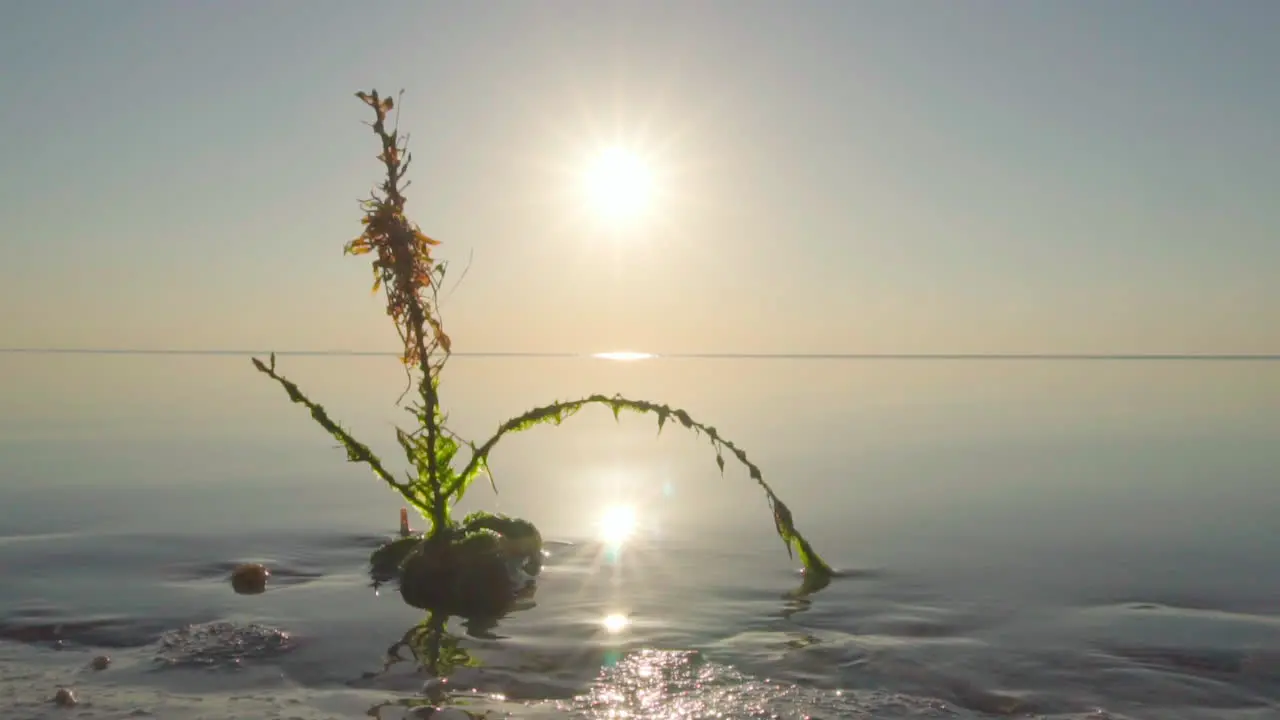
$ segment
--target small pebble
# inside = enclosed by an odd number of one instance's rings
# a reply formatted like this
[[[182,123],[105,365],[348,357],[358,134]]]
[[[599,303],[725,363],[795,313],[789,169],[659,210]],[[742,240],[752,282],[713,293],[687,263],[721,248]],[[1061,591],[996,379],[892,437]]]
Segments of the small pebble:
[[[77,700],[74,694],[70,689],[64,688],[59,688],[54,696],[53,701],[56,705],[63,707],[71,707],[77,705]]]
[[[105,670],[109,665],[111,661],[109,656],[101,655],[93,658],[89,666],[94,670],[97,671]]]
[[[259,594],[264,592],[270,572],[264,565],[256,563],[239,565],[232,573],[231,579],[233,589],[238,595]]]

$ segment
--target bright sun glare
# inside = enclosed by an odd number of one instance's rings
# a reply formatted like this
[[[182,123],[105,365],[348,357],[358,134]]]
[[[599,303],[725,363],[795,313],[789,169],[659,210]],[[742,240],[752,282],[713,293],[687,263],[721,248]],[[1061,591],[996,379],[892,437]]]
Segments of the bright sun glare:
[[[630,620],[624,615],[615,613],[607,616],[600,622],[608,634],[617,634],[623,631],[630,624]]]
[[[600,537],[608,545],[621,545],[633,535],[636,528],[636,517],[633,509],[628,506],[615,506],[608,509],[600,519]]]
[[[593,354],[594,358],[614,361],[629,362],[655,358],[655,354],[635,351],[611,351],[609,352],[601,352]]]
[[[584,186],[589,202],[595,211],[614,221],[633,219],[649,207],[653,192],[653,178],[650,166],[637,153],[618,147],[613,147],[605,150],[595,157],[587,169],[584,179]]]

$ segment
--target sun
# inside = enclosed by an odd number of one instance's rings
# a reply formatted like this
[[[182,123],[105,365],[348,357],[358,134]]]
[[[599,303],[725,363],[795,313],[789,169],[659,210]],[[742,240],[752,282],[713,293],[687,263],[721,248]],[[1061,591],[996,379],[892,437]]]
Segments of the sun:
[[[633,220],[651,208],[654,192],[654,175],[648,162],[638,154],[622,147],[615,146],[602,150],[588,164],[583,175],[583,187],[587,201],[593,210],[608,220],[617,221]]]
[[[614,506],[605,511],[600,520],[600,539],[610,546],[619,546],[626,542],[634,533],[636,529],[636,516],[633,508],[626,506]]]

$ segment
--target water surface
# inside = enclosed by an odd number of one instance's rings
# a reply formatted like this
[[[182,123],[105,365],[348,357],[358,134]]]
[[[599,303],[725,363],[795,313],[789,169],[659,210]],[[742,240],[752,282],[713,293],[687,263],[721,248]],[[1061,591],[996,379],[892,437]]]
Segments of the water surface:
[[[804,603],[786,597],[800,577],[772,530],[767,505],[739,468],[720,477],[706,442],[640,418],[587,410],[560,429],[539,429],[504,442],[492,458],[500,495],[477,485],[464,503],[530,518],[554,541],[533,607],[513,614],[481,638],[456,621],[450,628],[483,663],[453,676],[453,686],[488,696],[470,707],[527,715],[710,717],[916,717],[1271,718],[1280,710],[1280,443],[1280,363],[661,359],[629,364],[584,359],[454,358],[444,395],[455,429],[480,441],[508,416],[554,398],[613,391],[679,404],[748,449],[816,546],[847,575]],[[164,717],[319,717],[404,716],[426,677],[407,662],[383,668],[386,649],[423,618],[391,589],[373,592],[363,566],[369,550],[394,529],[398,504],[242,357],[0,354],[0,676],[0,699],[26,718],[58,715],[48,700],[60,682],[76,686],[88,717],[124,717],[139,709]],[[390,462],[400,458],[390,427],[409,418],[391,404],[404,386],[395,361],[380,357],[281,357],[279,367]],[[243,631],[240,654],[173,645],[175,631],[213,622]],[[634,505],[641,532],[618,553],[599,544],[596,523],[610,505]],[[230,566],[252,559],[276,570],[269,592],[237,597],[225,582]],[[85,670],[89,657],[106,652],[116,660],[105,672]],[[613,634],[601,624],[606,615],[626,615],[630,624]]]

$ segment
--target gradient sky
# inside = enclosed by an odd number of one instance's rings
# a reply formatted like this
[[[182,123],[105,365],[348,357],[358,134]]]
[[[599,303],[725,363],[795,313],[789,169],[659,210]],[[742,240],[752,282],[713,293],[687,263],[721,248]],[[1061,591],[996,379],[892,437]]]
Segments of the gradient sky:
[[[456,277],[471,256],[470,273],[444,306],[455,349],[475,351],[838,352],[1280,352],[1280,41],[1280,4],[1273,0],[1110,2],[566,2],[186,2],[10,0],[0,5],[0,220],[0,346],[221,349],[395,349],[395,336],[371,294],[367,261],[342,257],[341,245],[359,232],[359,200],[378,179],[375,143],[356,89],[405,90],[401,127],[412,134],[411,217],[444,243]],[[666,192],[645,223],[610,229],[583,211],[574,183],[587,158],[614,142],[650,155]]]

